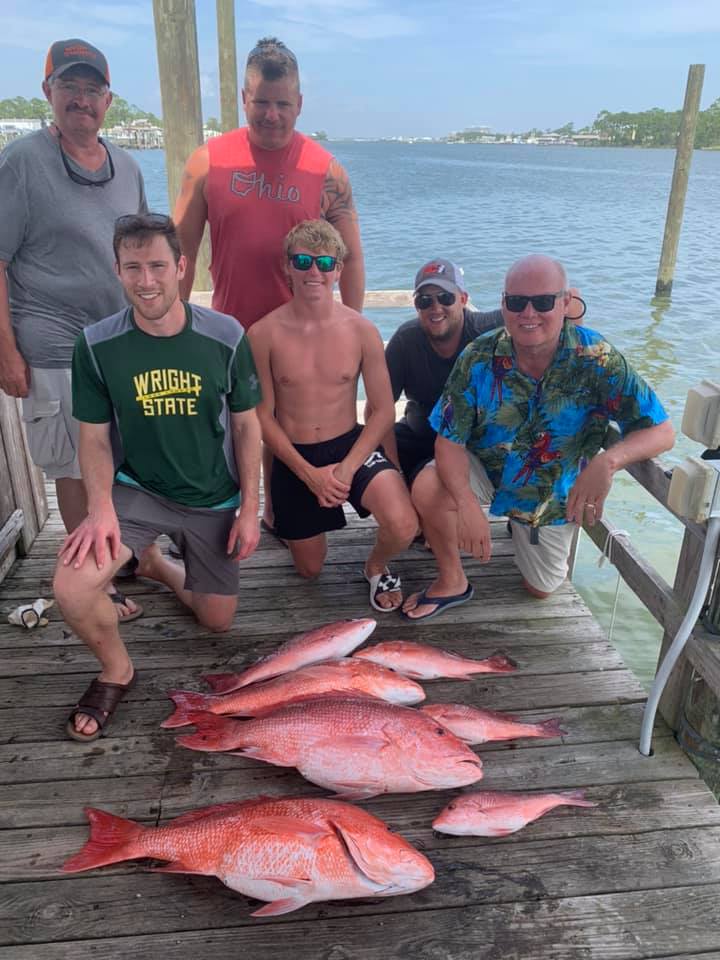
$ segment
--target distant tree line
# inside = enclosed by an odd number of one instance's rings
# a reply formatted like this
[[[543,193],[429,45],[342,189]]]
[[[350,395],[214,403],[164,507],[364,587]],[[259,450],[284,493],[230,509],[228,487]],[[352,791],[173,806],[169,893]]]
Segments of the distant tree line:
[[[570,122],[558,128],[543,130],[536,128],[520,133],[491,134],[497,141],[503,140],[506,136],[523,139],[534,138],[551,133],[570,138],[578,134],[601,135],[602,141],[590,145],[675,147],[679,134],[682,112],[654,108],[636,113],[625,112],[612,113],[606,110],[601,111],[591,125],[578,129]],[[705,110],[699,112],[695,142],[696,148],[720,148],[720,97]],[[466,130],[446,138],[450,140],[460,139],[467,141],[487,139],[487,132],[476,130]]]
[[[47,101],[37,97],[29,99],[22,97],[15,97],[10,99],[0,99],[0,119],[44,119],[48,121],[52,120],[52,109]],[[108,127],[124,124],[137,119],[146,119],[155,126],[162,127],[162,121],[152,113],[144,111],[115,94],[112,103],[106,114],[104,125]]]

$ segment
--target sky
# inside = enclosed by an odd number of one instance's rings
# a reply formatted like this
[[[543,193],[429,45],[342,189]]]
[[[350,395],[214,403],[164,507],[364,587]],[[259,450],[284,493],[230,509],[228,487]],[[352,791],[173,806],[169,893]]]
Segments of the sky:
[[[331,137],[441,136],[479,124],[503,133],[556,128],[572,121],[577,129],[591,123],[601,110],[633,112],[658,107],[671,111],[682,107],[689,64],[706,64],[702,109],[720,97],[720,2],[716,0],[507,0],[475,0],[453,3],[427,0],[235,0],[237,57],[241,72],[248,52],[261,36],[276,35],[294,51],[299,61],[304,104],[298,128],[307,132],[323,130]],[[2,30],[0,34],[0,98],[42,96],[40,89],[45,54],[52,41],[79,36],[100,48],[109,61],[114,93],[144,109],[161,115],[152,1],[2,0]],[[219,116],[215,0],[195,0],[204,117]]]

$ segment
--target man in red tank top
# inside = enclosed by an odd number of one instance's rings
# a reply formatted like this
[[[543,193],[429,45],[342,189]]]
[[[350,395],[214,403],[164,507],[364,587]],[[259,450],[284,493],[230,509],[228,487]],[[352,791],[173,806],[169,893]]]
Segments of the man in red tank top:
[[[236,318],[246,330],[262,317],[291,299],[282,252],[284,238],[292,227],[305,220],[323,218],[338,230],[348,251],[339,284],[342,303],[355,310],[362,311],[365,284],[364,265],[358,220],[347,172],[331,154],[314,141],[294,130],[302,105],[297,61],[293,53],[277,38],[263,38],[248,55],[242,95],[247,126],[214,138],[194,151],[187,162],[173,216],[187,266],[179,294],[188,300],[192,291],[196,258],[206,221],[209,225],[212,251],[213,308]],[[265,501],[263,527],[274,533],[269,484],[272,458],[265,447],[263,458]]]
[[[358,222],[348,175],[335,158],[317,143],[294,130],[302,106],[297,61],[289,48],[274,38],[265,38],[249,53],[242,94],[247,126],[212,139],[193,153],[188,160],[173,217],[188,266],[180,294],[187,299],[192,289],[196,256],[206,221],[210,227],[212,254],[213,308],[233,316],[246,328],[291,298],[282,257],[283,239],[294,225],[304,220],[324,218],[338,229],[349,252],[339,287],[344,304],[358,311],[362,309],[364,294],[364,267]]]

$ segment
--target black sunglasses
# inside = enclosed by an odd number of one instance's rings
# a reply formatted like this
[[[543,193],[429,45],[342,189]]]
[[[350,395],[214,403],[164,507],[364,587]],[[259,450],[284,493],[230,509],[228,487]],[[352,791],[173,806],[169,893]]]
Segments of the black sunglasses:
[[[320,272],[327,273],[335,269],[338,261],[337,258],[329,255],[319,255],[315,256],[307,254],[296,253],[289,256],[289,259],[295,269],[299,271],[308,271],[314,262]]]
[[[436,302],[443,306],[450,306],[454,304],[456,300],[456,295],[451,292],[442,292],[438,294],[418,294],[414,299],[415,308],[420,311],[428,309]]]
[[[503,298],[506,308],[513,313],[519,313],[523,311],[529,302],[531,303],[535,311],[542,313],[549,312],[554,308],[557,298],[564,295],[566,291],[560,291],[553,294],[543,294],[531,296],[523,295],[515,295],[504,293]]]
[[[109,175],[101,179],[97,180],[90,179],[79,173],[71,167],[68,161],[59,139],[58,144],[63,164],[68,177],[74,182],[80,185],[94,187],[102,186],[107,183],[113,180],[115,175],[115,170],[111,154],[103,140],[100,138],[97,138],[105,150],[109,166]]]

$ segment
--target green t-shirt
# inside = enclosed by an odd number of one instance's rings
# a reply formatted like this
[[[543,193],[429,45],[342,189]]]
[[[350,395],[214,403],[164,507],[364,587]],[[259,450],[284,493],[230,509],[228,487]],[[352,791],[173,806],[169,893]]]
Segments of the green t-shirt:
[[[251,351],[242,327],[234,318],[206,308],[185,304],[187,321],[182,331],[172,337],[154,337],[137,328],[130,308],[87,327],[77,339],[73,357],[72,384],[74,418],[86,423],[116,423],[122,445],[122,460],[117,471],[150,492],[189,507],[213,507],[237,495],[238,485],[231,429],[231,413],[252,409],[260,400],[259,383]]]

